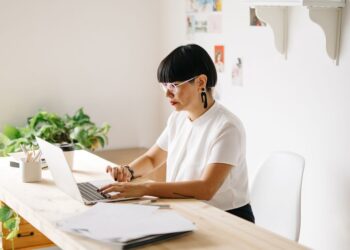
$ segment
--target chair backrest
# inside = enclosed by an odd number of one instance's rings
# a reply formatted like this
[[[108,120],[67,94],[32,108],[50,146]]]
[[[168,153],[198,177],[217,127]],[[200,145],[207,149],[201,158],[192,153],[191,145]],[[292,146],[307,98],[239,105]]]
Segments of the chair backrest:
[[[297,154],[290,152],[273,152],[270,156],[261,166],[253,182],[251,193],[251,202],[255,218],[256,224],[276,233],[295,241],[299,240],[300,227],[301,193],[302,180],[305,162],[304,158]]]

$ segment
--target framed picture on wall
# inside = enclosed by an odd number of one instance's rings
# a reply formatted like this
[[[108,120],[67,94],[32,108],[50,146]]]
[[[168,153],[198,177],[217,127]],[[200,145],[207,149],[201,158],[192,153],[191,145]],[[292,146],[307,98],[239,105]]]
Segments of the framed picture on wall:
[[[224,56],[224,46],[222,45],[215,45],[214,48],[214,61],[217,71],[220,73],[224,72],[225,57]]]
[[[221,12],[222,10],[222,0],[187,0],[186,3],[186,11],[189,12]]]
[[[232,85],[235,86],[243,86],[243,69],[242,58],[240,57],[234,57],[233,62],[231,75]]]
[[[188,38],[193,38],[193,34],[200,33],[217,34],[222,33],[222,0],[186,0],[186,23],[187,27],[186,27]]]

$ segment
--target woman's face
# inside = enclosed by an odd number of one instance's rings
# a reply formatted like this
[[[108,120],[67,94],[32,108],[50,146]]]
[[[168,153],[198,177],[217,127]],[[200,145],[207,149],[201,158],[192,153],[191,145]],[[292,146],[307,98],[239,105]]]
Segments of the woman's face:
[[[173,92],[169,90],[167,90],[166,95],[171,106],[175,108],[176,111],[190,111],[197,107],[197,106],[201,104],[200,93],[201,93],[201,89],[199,77],[197,79],[196,77],[193,81],[180,85],[182,86],[177,86],[177,91]]]

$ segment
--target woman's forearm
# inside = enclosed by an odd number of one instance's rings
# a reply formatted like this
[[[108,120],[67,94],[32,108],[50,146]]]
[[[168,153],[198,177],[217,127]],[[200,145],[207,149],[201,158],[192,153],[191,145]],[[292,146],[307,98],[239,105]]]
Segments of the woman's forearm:
[[[232,167],[231,165],[219,163],[213,163],[208,165],[201,177],[201,179],[190,181],[172,182],[164,183],[158,182],[148,183],[144,183],[146,195],[150,195],[159,197],[164,198],[193,198],[201,200],[210,200],[215,194],[219,189],[224,182],[228,175]]]
[[[144,176],[151,172],[155,167],[153,164],[152,160],[145,154],[132,161],[132,162],[128,165],[133,169],[135,178]]]
[[[104,194],[108,194],[112,192],[118,192],[118,194],[112,195],[111,198],[140,197],[147,195],[156,196],[162,198],[191,198],[201,200],[211,200],[212,198],[219,189],[227,177],[232,166],[227,164],[213,163],[208,166],[200,179],[190,181],[170,182],[119,182],[112,183],[101,188],[100,191]],[[145,159],[141,161],[146,161]]]
[[[144,176],[148,174],[164,163],[165,163],[167,155],[167,152],[163,150],[156,145],[153,145],[147,152],[130,163],[129,166],[133,169],[135,178]]]
[[[156,182],[144,183],[146,195],[156,196],[162,198],[190,198],[202,200],[210,200],[216,192],[216,188],[212,187],[204,181],[200,180],[193,180],[195,181],[172,182],[166,183]]]

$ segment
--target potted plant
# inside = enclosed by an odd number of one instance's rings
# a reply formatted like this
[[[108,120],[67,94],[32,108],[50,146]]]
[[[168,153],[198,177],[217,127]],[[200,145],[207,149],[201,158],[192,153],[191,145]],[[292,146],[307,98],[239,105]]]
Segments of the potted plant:
[[[1,134],[0,132],[0,156],[7,156],[9,153],[21,151],[21,145],[27,145],[29,146],[36,145],[35,136],[37,136],[49,142],[59,144],[73,144],[75,149],[85,149],[94,150],[100,147],[104,147],[108,142],[107,135],[110,127],[107,123],[98,128],[91,120],[89,116],[85,114],[81,107],[73,116],[65,115],[61,117],[54,113],[44,111],[40,111],[33,116],[28,118],[26,126],[22,127],[17,127],[10,125],[5,125]]]

